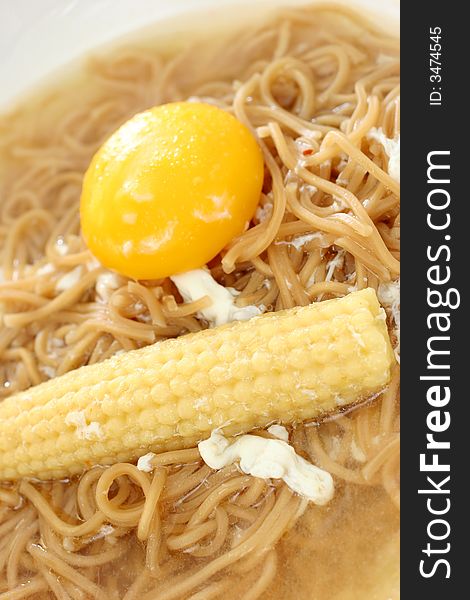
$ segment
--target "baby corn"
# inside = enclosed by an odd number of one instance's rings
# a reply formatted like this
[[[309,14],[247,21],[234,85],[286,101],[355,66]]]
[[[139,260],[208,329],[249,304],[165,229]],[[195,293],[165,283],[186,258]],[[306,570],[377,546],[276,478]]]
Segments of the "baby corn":
[[[341,298],[269,314],[157,343],[142,349],[115,356],[102,363],[83,367],[14,395],[0,404],[0,479],[12,480],[25,476],[47,479],[74,475],[93,465],[135,460],[143,454],[190,447],[210,435],[212,430],[223,427],[226,435],[244,433],[273,422],[290,423],[311,419],[379,392],[389,382],[393,355],[382,310],[372,289],[366,289]]]

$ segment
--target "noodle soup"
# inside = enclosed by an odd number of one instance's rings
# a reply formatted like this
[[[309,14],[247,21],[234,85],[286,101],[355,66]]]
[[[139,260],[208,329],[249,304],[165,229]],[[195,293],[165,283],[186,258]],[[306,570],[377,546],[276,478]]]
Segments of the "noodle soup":
[[[187,301],[172,278],[136,281],[106,269],[93,256],[81,236],[79,206],[83,177],[93,155],[113,131],[133,115],[154,105],[190,99],[223,108],[252,130],[264,155],[264,180],[258,208],[247,228],[207,265],[213,280],[234,291],[236,308],[255,307],[261,312],[279,311],[321,302],[372,287],[381,302],[397,360],[399,356],[399,66],[397,41],[369,26],[366,20],[342,8],[322,8],[283,11],[258,28],[219,36],[191,47],[163,51],[150,31],[146,39],[90,57],[72,77],[66,77],[0,120],[0,395],[2,399],[69,372],[154,343],[208,328],[204,300]],[[333,475],[335,495],[324,507],[311,503],[279,479],[264,479],[244,473],[234,464],[211,470],[195,447],[156,453],[150,469],[128,462],[108,466],[91,464],[81,476],[52,481],[29,479],[0,483],[0,598],[144,598],[162,600],[226,598],[331,600],[398,598],[399,450],[399,368],[395,361],[389,385],[376,396],[312,422],[298,422],[288,425],[289,443],[299,455]],[[77,416],[73,425],[84,441],[94,430]],[[263,428],[254,433],[273,440],[276,436]]]

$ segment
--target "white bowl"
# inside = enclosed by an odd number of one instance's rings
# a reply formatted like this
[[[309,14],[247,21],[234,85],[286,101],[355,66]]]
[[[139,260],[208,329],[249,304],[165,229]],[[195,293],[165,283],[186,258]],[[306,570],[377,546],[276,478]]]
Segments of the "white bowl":
[[[282,5],[312,4],[312,0],[16,0],[0,4],[0,106],[5,107],[11,104],[17,96],[54,71],[93,48],[157,22],[167,34],[172,31],[176,36],[183,25],[187,30],[190,13],[190,22],[196,27],[203,24],[209,17],[212,25],[215,19],[233,22],[234,16],[243,19],[254,18],[267,9]],[[387,28],[397,28],[399,17],[399,0],[343,0],[345,4],[365,11]]]

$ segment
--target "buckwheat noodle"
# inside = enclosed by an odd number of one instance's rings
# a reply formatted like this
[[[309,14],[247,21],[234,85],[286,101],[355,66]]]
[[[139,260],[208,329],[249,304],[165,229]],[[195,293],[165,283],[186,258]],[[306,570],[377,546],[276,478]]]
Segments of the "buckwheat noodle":
[[[88,82],[77,95],[73,82],[0,121],[1,186],[0,222],[0,398],[80,366],[101,361],[112,355],[207,326],[195,315],[209,300],[184,303],[169,279],[137,282],[110,273],[91,257],[80,236],[78,206],[82,176],[94,152],[113,130],[136,112],[162,102],[191,98],[213,103],[234,114],[256,134],[265,158],[266,173],[260,205],[249,228],[208,265],[217,282],[239,289],[238,305],[261,304],[268,310],[278,310],[346,294],[369,286],[379,290],[396,282],[399,272],[399,186],[377,132],[391,140],[399,139],[399,66],[396,40],[378,33],[362,18],[340,6],[286,11],[263,27],[165,55],[146,47],[120,48],[89,60],[85,71]],[[301,517],[307,503],[282,484],[246,476],[233,466],[214,472],[201,461],[197,448],[158,455],[153,473],[144,473],[131,464],[92,468],[77,480],[40,483],[29,481],[0,486],[0,599],[46,598],[73,599],[142,598],[150,600],[237,598],[256,600],[266,592],[278,572],[278,541]],[[399,503],[399,371],[396,365],[390,386],[380,397],[351,412],[293,429],[290,436],[297,450],[331,473],[341,485],[382,487],[397,507]],[[392,305],[384,302],[392,338],[398,348],[397,317]]]

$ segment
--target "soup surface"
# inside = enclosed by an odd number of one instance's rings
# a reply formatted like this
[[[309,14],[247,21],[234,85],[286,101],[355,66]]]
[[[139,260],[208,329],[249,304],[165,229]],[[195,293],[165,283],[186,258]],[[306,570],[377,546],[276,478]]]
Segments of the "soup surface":
[[[208,264],[212,277],[223,286],[237,289],[236,306],[256,306],[261,311],[274,311],[342,296],[365,287],[375,288],[386,314],[391,339],[399,361],[399,68],[397,40],[375,30],[364,18],[341,8],[323,8],[281,11],[259,26],[198,38],[184,37],[163,49],[157,29],[132,42],[89,57],[80,67],[0,119],[0,399],[58,375],[155,342],[207,328],[200,302],[186,303],[171,279],[134,281],[105,269],[91,254],[80,235],[79,203],[83,176],[96,150],[116,128],[136,113],[157,104],[188,99],[213,104],[231,112],[254,133],[264,153],[265,173],[260,203],[246,230]],[[150,475],[122,462],[115,468],[96,466],[77,479],[52,482],[25,481],[0,484],[0,598],[153,598],[157,600],[214,598],[336,600],[398,598],[399,454],[399,379],[397,362],[389,387],[379,396],[317,423],[298,423],[289,428],[289,440],[299,454],[333,474],[335,497],[325,507],[306,502],[277,480],[265,481],[241,474],[234,465],[215,472],[204,464],[196,449],[165,456]],[[103,506],[96,504],[97,490],[109,473],[108,495]],[[153,501],[147,486],[160,490]]]

